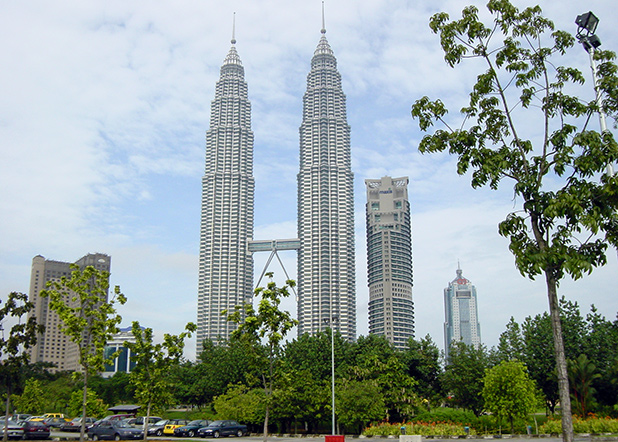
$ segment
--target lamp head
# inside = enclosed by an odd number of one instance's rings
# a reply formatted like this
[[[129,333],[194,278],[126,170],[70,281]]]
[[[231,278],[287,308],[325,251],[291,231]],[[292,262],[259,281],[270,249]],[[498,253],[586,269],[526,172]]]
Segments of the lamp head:
[[[599,20],[591,11],[577,17],[575,22],[580,29],[578,29],[578,35],[584,29],[588,35],[595,33]]]

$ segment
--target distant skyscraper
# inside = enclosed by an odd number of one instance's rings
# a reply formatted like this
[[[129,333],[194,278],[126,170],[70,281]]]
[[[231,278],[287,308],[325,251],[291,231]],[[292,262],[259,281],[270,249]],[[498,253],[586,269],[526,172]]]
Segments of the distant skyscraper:
[[[446,357],[448,360],[449,347],[453,341],[461,341],[468,345],[473,345],[476,349],[481,343],[480,324],[478,320],[477,295],[475,286],[470,281],[463,277],[462,271],[459,267],[456,272],[457,276],[448,286],[444,291],[445,319],[444,329],[445,333],[445,351]]]
[[[369,295],[369,333],[382,335],[398,349],[406,349],[409,338],[414,338],[414,306],[412,293],[413,279],[410,209],[407,188],[409,177],[393,178],[387,176],[380,179],[365,179],[367,191],[366,220],[367,238],[367,260]]]
[[[298,334],[315,333],[330,327],[333,319],[333,325],[345,339],[352,340],[356,338],[356,314],[353,175],[351,168],[350,131],[346,115],[346,99],[341,86],[341,76],[337,69],[337,61],[325,35],[325,29],[323,24],[321,38],[312,58],[310,71],[307,77],[307,89],[303,99],[303,117],[300,129],[300,170],[297,177],[298,185],[298,231],[300,242],[298,257]]]
[[[32,262],[29,296],[30,301],[35,305],[29,316],[35,316],[38,323],[46,326],[43,334],[39,336],[36,345],[29,350],[31,362],[47,362],[56,365],[55,371],[76,371],[80,369],[78,350],[77,345],[71,342],[61,330],[62,324],[57,314],[49,308],[49,298],[39,296],[41,290],[45,289],[48,282],[53,281],[58,281],[64,276],[70,278],[71,274],[70,263],[45,259],[42,255],[36,255]],[[96,253],[86,255],[75,262],[81,269],[91,265],[98,270],[109,272],[111,268],[111,257],[104,254]]]
[[[252,300],[253,261],[248,249],[248,242],[253,238],[254,204],[253,148],[254,137],[251,128],[251,107],[248,97],[248,89],[244,77],[244,69],[235,47],[236,42],[233,36],[231,47],[220,70],[220,78],[216,84],[215,97],[211,104],[210,127],[206,134],[206,152],[205,171],[202,181],[202,192],[197,327],[197,354],[201,353],[204,339],[216,341],[220,338],[227,339],[236,326],[220,314],[223,309],[233,310],[236,305],[241,305]]]

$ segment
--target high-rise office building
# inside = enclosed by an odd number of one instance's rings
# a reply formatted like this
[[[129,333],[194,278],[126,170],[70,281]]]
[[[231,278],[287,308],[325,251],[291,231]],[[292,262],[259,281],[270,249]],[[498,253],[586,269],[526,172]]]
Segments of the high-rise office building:
[[[467,279],[463,277],[461,268],[458,267],[455,279],[449,283],[448,287],[444,289],[445,321],[444,327],[445,339],[445,352],[446,358],[448,361],[449,348],[453,341],[460,341],[468,345],[473,345],[476,349],[481,343],[481,339],[480,324],[478,318],[477,295],[475,286]]]
[[[45,289],[49,281],[58,281],[64,276],[70,278],[71,274],[70,263],[45,259],[42,255],[36,255],[32,262],[29,296],[30,301],[34,304],[34,309],[28,314],[36,317],[38,323],[45,326],[45,331],[38,337],[36,345],[29,349],[29,353],[31,362],[45,362],[54,364],[56,368],[51,370],[60,371],[75,371],[80,370],[78,347],[61,330],[62,323],[56,313],[49,308],[49,297],[41,297],[40,292]],[[98,270],[109,272],[111,268],[111,256],[99,253],[86,255],[75,262],[80,268],[92,266]]]
[[[398,349],[405,349],[409,339],[414,337],[414,306],[412,292],[413,280],[410,208],[407,186],[409,181],[408,177],[392,178],[387,176],[380,179],[366,179],[367,198],[366,213],[367,247],[367,263],[369,294],[369,333],[382,335]]]
[[[298,258],[298,334],[315,333],[330,327],[340,331],[345,339],[352,340],[356,338],[356,314],[353,175],[351,169],[350,128],[347,122],[346,109],[346,98],[341,87],[341,76],[337,69],[337,61],[325,35],[325,29],[323,24],[321,37],[311,61],[311,69],[307,77],[307,89],[303,99],[303,115],[300,130],[300,169],[297,177],[298,187],[298,232],[300,243]]]
[[[205,171],[202,181],[202,191],[197,324],[197,354],[201,353],[204,339],[216,340],[227,339],[236,326],[221,315],[221,310],[233,310],[236,305],[242,305],[252,300],[253,260],[248,250],[248,243],[253,237],[254,203],[253,150],[254,137],[251,127],[251,107],[248,97],[248,88],[244,76],[244,69],[235,46],[236,41],[233,36],[231,47],[220,70],[220,77],[216,84],[215,96],[211,104],[210,126],[206,134],[206,150]]]

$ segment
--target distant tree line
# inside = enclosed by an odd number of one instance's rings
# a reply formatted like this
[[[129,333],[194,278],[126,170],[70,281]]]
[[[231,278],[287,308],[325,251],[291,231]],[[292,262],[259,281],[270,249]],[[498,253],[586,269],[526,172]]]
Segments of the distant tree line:
[[[403,422],[443,406],[471,411],[478,416],[488,410],[512,423],[518,409],[545,404],[547,414],[556,412],[558,393],[551,342],[552,336],[549,316],[545,313],[526,318],[520,325],[512,318],[501,335],[498,348],[474,348],[459,342],[451,346],[449,364],[444,364],[443,355],[430,337],[409,340],[406,350],[397,350],[379,335],[360,336],[355,342],[348,342],[335,332],[334,338],[337,423],[341,432],[357,433],[372,422]],[[316,432],[329,430],[331,417],[331,336],[329,330],[312,336],[304,335],[283,344],[279,353],[274,353],[271,398],[266,398],[261,369],[247,348],[247,341],[238,338],[216,343],[206,340],[197,361],[180,360],[165,373],[168,389],[150,413],[165,413],[167,409],[182,404],[205,416],[218,416],[238,420],[250,425],[254,431],[260,431],[269,404],[269,431],[274,432]],[[590,413],[616,417],[618,410],[618,320],[608,321],[592,306],[590,312],[583,317],[578,304],[563,299],[560,303],[569,370],[573,412],[584,417]],[[31,364],[13,390],[12,405],[20,412],[41,413],[45,411],[59,411],[74,415],[81,405],[79,392],[84,384],[67,373],[52,374],[44,364]],[[104,412],[106,405],[140,402],[128,373],[119,373],[108,379],[93,375],[89,381],[89,410]],[[513,393],[519,403],[507,403],[495,394],[506,379],[519,379],[514,391],[520,392],[528,388],[527,379],[532,381],[531,393],[527,397]]]

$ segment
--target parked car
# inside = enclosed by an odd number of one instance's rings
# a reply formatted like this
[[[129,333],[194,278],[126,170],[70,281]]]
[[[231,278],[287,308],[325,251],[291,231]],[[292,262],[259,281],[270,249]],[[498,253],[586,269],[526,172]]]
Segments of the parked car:
[[[4,435],[5,431],[7,434],[7,439],[23,439],[23,433],[24,435],[23,427],[14,422],[9,419],[8,424],[3,420],[0,424],[0,434]]]
[[[120,441],[118,440],[143,439],[143,430],[139,428],[136,428],[119,419],[112,420],[111,418],[107,420],[102,420],[88,429],[88,435],[93,441],[105,439]]]
[[[50,427],[43,422],[39,421],[25,421],[18,424],[22,427],[23,431],[22,439],[35,439],[40,440],[45,439],[49,439],[50,435]]]
[[[141,416],[139,417],[135,417],[127,419],[125,419],[129,424],[134,426],[137,427],[143,428],[146,417],[145,416]],[[161,420],[162,420],[162,418],[157,416],[151,416],[148,418],[148,422],[149,426]]]
[[[48,417],[44,419],[43,420],[38,422],[42,422],[49,427],[54,428],[59,428],[63,425],[67,423],[67,419],[60,417]],[[32,421],[30,422],[34,422],[36,421]]]
[[[41,416],[34,416],[28,419],[31,421],[43,421],[48,418],[65,418],[65,415],[62,413],[46,413]]]
[[[174,434],[174,429],[181,426],[187,425],[190,421],[185,419],[172,419],[168,421],[163,430],[163,434],[172,435]]]
[[[114,414],[112,415],[105,416],[103,419],[100,420],[122,420],[135,417],[133,414]]]
[[[169,422],[169,419],[163,419],[153,424],[148,426],[148,436],[162,436],[165,425]]]
[[[198,430],[198,435],[201,437],[212,437],[217,438],[223,436],[227,436],[234,435],[238,437],[241,437],[248,433],[247,426],[232,420],[218,420],[213,422],[209,425]]]
[[[17,422],[18,422],[27,420],[33,416],[30,414],[15,414],[9,417],[13,420]]]
[[[60,431],[71,432],[81,432],[81,427],[82,417],[77,417],[72,420],[60,426]],[[91,417],[85,417],[86,430],[96,422],[96,419]]]
[[[175,428],[173,432],[174,436],[179,437],[195,437],[199,429],[208,426],[213,421],[207,420],[193,420],[186,425]]]

